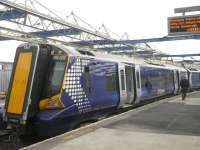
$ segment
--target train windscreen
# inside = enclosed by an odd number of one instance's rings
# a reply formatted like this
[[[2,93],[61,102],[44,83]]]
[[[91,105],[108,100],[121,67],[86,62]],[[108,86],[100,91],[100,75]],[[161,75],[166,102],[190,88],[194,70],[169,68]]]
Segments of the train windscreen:
[[[47,77],[46,75],[45,87],[43,93],[43,98],[46,98],[51,97],[59,93],[62,86],[62,84],[64,76],[66,61],[66,57],[64,56],[53,56],[52,60],[49,65],[48,70]]]

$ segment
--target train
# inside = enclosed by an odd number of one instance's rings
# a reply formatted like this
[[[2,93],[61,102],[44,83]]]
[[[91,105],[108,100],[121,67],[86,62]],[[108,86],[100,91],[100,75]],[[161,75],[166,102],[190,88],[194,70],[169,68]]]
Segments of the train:
[[[12,73],[5,104],[3,111],[3,120],[10,126],[14,128],[18,127],[31,131],[38,136],[43,137],[51,137],[65,132],[70,130],[78,124],[86,120],[97,118],[124,108],[131,107],[144,103],[156,98],[166,96],[179,94],[181,90],[179,84],[182,78],[187,78],[190,82],[190,89],[200,89],[200,71],[196,70],[192,71],[183,68],[170,65],[149,64],[143,60],[120,56],[116,56],[109,54],[89,51],[82,49],[56,44],[44,44],[26,43],[19,46],[16,52]]]

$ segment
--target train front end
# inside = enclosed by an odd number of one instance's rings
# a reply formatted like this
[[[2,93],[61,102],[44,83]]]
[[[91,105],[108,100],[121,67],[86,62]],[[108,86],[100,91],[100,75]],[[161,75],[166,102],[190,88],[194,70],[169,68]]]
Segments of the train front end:
[[[9,125],[13,127],[26,127],[30,124],[32,125],[36,117],[40,111],[48,109],[61,109],[65,107],[62,101],[61,102],[62,87],[65,74],[65,70],[68,62],[68,57],[67,53],[56,47],[51,45],[33,44],[28,43],[19,46],[16,52],[12,74],[5,105],[4,110],[3,117],[5,122]]]

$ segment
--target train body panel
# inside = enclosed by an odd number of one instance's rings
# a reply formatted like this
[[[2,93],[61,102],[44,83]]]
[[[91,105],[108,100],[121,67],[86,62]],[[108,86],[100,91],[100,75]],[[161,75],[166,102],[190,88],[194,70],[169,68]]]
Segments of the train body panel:
[[[141,101],[146,100],[157,97],[169,94],[172,94],[174,91],[174,75],[173,70],[166,69],[160,68],[151,67],[147,66],[142,66],[140,67],[141,77],[141,91],[140,99]]]
[[[63,93],[66,93],[68,97],[63,97],[61,98],[63,103],[65,104],[69,100],[73,102],[77,107],[79,111],[79,113],[82,113],[95,110],[101,108],[116,107],[119,102],[118,84],[118,80],[117,78],[118,74],[117,69],[117,63],[110,62],[92,59],[84,58],[71,58],[71,62],[68,67],[66,75],[66,79],[64,82],[63,89]]]
[[[61,102],[62,102],[65,108],[58,110],[50,110],[54,107],[46,106],[50,109],[39,113],[36,120],[35,127],[37,130],[39,135],[43,135],[44,133],[48,133],[49,128],[43,128],[46,123],[47,127],[49,123],[53,125],[54,130],[59,133],[59,129],[63,126],[63,130],[69,127],[71,122],[77,122],[80,120],[80,116],[84,117],[85,115],[92,116],[92,113],[99,110],[107,110],[111,109],[112,110],[116,108],[119,102],[118,77],[117,79],[118,74],[117,63],[98,60],[86,58],[71,57],[69,61],[65,76],[63,83],[61,98]]]

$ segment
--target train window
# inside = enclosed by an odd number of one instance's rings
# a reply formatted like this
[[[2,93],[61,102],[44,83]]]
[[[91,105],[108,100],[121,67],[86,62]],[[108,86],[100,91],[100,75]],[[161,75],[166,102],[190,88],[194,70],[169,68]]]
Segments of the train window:
[[[132,68],[130,66],[126,66],[125,69],[126,83],[126,87],[128,92],[131,92],[132,90],[132,81],[133,83],[132,78]]]
[[[83,77],[85,82],[84,87],[84,91],[85,91],[87,95],[91,93],[91,79],[90,70],[89,66],[85,66],[84,71]]]
[[[180,72],[176,71],[177,80],[179,81],[179,73]]]
[[[120,70],[121,82],[121,86],[122,90],[125,90],[125,84],[124,79],[125,81],[124,74],[124,70]]]
[[[89,66],[85,66],[84,72],[85,72],[89,73],[89,69],[90,71]]]
[[[112,73],[114,74],[110,74],[106,76],[106,90],[112,92],[113,91],[117,91],[118,87],[117,77],[116,74]]]
[[[137,87],[140,88],[140,84],[139,80],[140,76],[139,77],[139,72],[136,72],[137,80]]]
[[[58,94],[62,85],[63,77],[64,77],[65,65],[66,62],[63,60],[57,60],[53,59],[50,64],[48,69],[48,73],[46,81],[46,87],[44,92],[44,96],[46,97],[50,97],[56,94]]]

